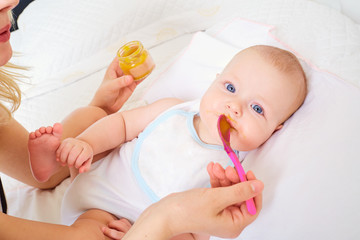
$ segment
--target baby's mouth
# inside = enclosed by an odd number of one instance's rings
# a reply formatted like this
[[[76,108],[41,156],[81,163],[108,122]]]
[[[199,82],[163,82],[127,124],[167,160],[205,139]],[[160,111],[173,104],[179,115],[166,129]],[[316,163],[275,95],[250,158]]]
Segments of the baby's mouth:
[[[226,117],[227,122],[229,123],[231,128],[235,128],[233,126],[233,124],[236,124],[236,120],[232,118],[231,117],[229,114],[225,115],[227,114],[224,114]]]
[[[224,114],[228,123],[229,123],[230,127],[230,132],[233,131],[237,132],[238,134],[244,138],[246,138],[246,137],[243,132],[238,129],[240,128],[235,128],[234,125],[236,126],[237,125],[237,121],[234,119],[228,114]]]

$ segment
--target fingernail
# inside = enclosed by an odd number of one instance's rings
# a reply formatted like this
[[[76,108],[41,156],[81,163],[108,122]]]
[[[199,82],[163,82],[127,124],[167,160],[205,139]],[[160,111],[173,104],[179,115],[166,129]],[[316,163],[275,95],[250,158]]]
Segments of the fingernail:
[[[250,185],[253,192],[256,192],[254,193],[261,191],[261,190],[263,186],[263,184],[259,181],[252,181]]]
[[[122,80],[126,85],[129,81],[129,77],[126,75],[122,76],[122,78],[124,80]]]
[[[250,185],[253,192],[256,192],[256,187],[252,182]]]
[[[130,83],[132,79],[132,77],[128,75],[123,76],[125,77],[125,81],[126,83]]]

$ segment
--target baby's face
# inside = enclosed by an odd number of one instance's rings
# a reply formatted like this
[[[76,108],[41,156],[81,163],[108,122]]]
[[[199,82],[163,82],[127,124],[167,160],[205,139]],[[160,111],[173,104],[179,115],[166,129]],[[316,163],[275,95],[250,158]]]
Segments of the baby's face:
[[[301,81],[293,81],[289,79],[292,75],[283,73],[264,59],[256,51],[246,51],[236,56],[216,79],[204,95],[201,101],[200,108],[200,112],[201,124],[207,129],[208,135],[208,139],[202,139],[212,143],[222,144],[217,131],[217,122],[219,115],[224,114],[228,117],[231,127],[230,141],[232,148],[242,151],[248,151],[257,148],[267,140],[276,130],[281,128],[283,123],[301,104]]]

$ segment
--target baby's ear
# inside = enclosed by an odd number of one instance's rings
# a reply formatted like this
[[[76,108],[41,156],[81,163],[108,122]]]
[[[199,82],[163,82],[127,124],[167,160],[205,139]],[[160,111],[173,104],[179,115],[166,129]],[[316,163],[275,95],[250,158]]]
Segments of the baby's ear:
[[[280,124],[280,125],[276,127],[275,131],[276,131],[280,130],[283,126],[283,124]]]

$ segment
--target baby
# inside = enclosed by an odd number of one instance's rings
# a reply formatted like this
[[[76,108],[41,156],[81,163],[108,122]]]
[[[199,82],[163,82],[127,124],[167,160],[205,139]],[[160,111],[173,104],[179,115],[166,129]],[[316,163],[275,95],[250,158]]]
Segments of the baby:
[[[101,119],[89,127],[76,138],[70,138],[60,141],[61,128],[58,124],[54,125],[53,138],[58,140],[59,146],[49,161],[72,167],[72,177],[77,174],[76,170],[82,173],[75,178],[64,197],[62,207],[62,219],[64,224],[80,226],[85,219],[104,224],[116,218],[126,218],[133,222],[146,207],[168,194],[193,188],[209,186],[209,177],[205,169],[214,162],[221,165],[223,169],[232,164],[224,150],[217,129],[217,122],[220,115],[225,114],[231,121],[230,144],[242,160],[248,151],[258,148],[276,131],[282,128],[285,121],[303,104],[307,91],[306,77],[300,63],[292,53],[278,48],[262,45],[256,45],[248,48],[236,54],[223,71],[216,78],[201,99],[183,103],[180,99],[167,98],[142,107],[112,114]],[[114,149],[104,159],[93,164],[90,171],[93,156]],[[185,234],[178,239],[207,239],[210,237],[197,234]],[[38,147],[30,150],[31,165],[36,167]],[[125,220],[121,220],[126,224],[122,231],[126,232],[131,225]],[[29,140],[34,141],[47,133]],[[211,168],[208,174],[213,174]]]

